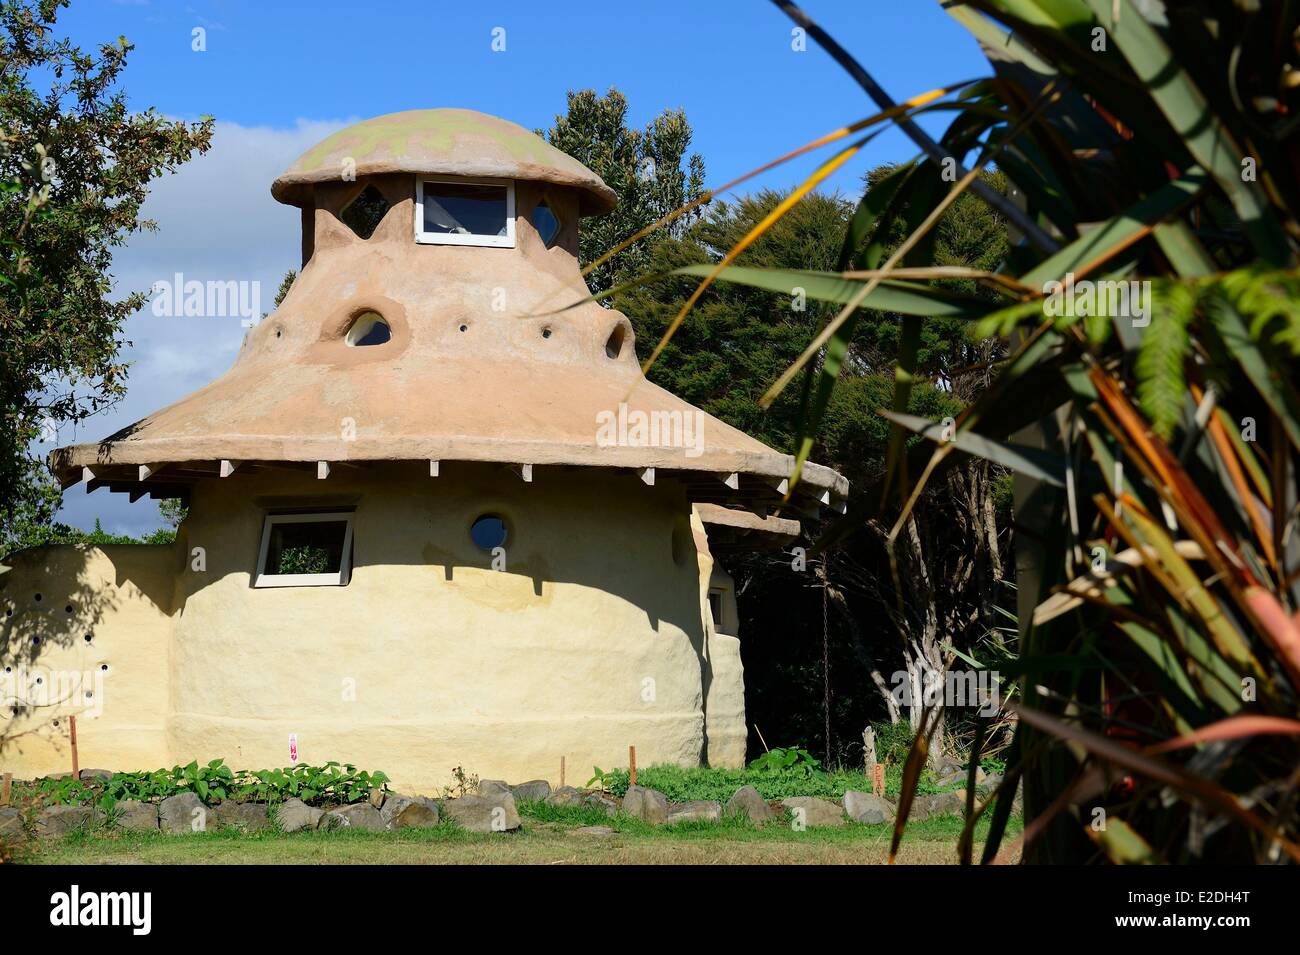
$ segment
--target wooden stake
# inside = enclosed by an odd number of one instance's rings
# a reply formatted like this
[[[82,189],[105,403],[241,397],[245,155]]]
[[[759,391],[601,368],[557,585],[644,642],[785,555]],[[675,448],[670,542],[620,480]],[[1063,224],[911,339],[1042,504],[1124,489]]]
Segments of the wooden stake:
[[[69,715],[69,726],[72,764],[72,779],[79,779],[79,769],[78,750],[76,726],[76,719],[75,715]]]
[[[565,757],[561,755],[560,768],[560,784],[561,788],[565,788],[565,778],[566,774]]]
[[[629,785],[635,786],[637,777],[636,750],[634,745],[629,745],[629,762],[630,772]]]
[[[874,767],[874,773],[873,788],[876,796],[884,797],[884,764],[876,763]]]
[[[6,806],[9,804],[12,784],[12,773],[6,772],[0,780],[0,806]]]

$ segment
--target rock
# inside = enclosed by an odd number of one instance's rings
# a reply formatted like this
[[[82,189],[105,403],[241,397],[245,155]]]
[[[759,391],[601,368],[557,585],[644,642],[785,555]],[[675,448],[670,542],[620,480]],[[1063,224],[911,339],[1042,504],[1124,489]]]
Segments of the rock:
[[[951,772],[946,773],[937,777],[935,781],[935,785],[941,787],[946,787],[958,783],[964,782],[968,776],[964,769],[959,771]]]
[[[105,817],[103,812],[88,806],[77,806],[59,805],[45,808],[36,817],[36,834],[42,837],[60,837],[81,828],[89,829],[102,823]]]
[[[718,801],[696,800],[680,803],[675,803],[670,807],[667,820],[668,824],[697,821],[717,822],[721,817],[721,805]]]
[[[377,810],[381,810],[385,803],[387,795],[383,787],[371,790],[368,800],[370,804]]]
[[[249,832],[259,831],[268,827],[270,823],[267,804],[263,803],[242,803],[225,801],[214,808],[217,826],[234,828]]]
[[[873,824],[880,824],[892,821],[895,815],[894,808],[883,798],[870,793],[855,791],[846,791],[843,798],[844,811],[850,818],[860,823]]]
[[[504,780],[480,780],[478,787],[478,794],[482,796],[495,796],[511,792],[511,788]]]
[[[90,780],[105,780],[111,778],[114,774],[110,771],[102,769],[82,769],[79,773],[79,779],[83,781]]]
[[[792,813],[796,822],[807,826],[838,827],[844,825],[844,816],[842,807],[830,801],[816,797],[805,796],[782,799],[782,805]]]
[[[368,802],[356,803],[327,811],[318,826],[323,829],[344,828],[372,831],[383,831],[385,827],[380,811]]]
[[[25,829],[21,812],[16,807],[0,807],[0,843],[7,842],[17,842],[25,837]]]
[[[443,811],[462,828],[472,832],[489,833],[515,830],[521,826],[512,795],[508,791],[503,794],[487,796],[483,795],[469,796],[446,800],[443,804]]]
[[[999,774],[991,774],[984,777],[982,781],[977,784],[977,789],[981,792],[986,792],[990,793],[996,790],[1002,784],[1004,777]]]
[[[322,810],[308,806],[298,798],[292,798],[280,804],[275,810],[275,816],[278,825],[282,832],[291,833],[307,830],[313,830],[317,828],[324,814]]]
[[[194,832],[203,832],[215,827],[216,818],[210,818],[211,810],[204,805],[195,793],[185,792],[164,799],[159,806],[159,815],[160,829],[167,834],[188,834]]]
[[[588,826],[570,830],[569,834],[583,836],[610,836],[614,834],[614,830],[610,827],[606,826]]]
[[[658,791],[638,786],[630,786],[623,797],[622,812],[653,825],[664,825],[668,818],[668,802],[666,796]]]
[[[583,798],[582,803],[584,805],[603,810],[607,815],[612,816],[618,812],[618,806],[616,802],[598,793],[590,793]]]
[[[933,768],[936,776],[940,776],[949,774],[956,772],[964,773],[966,768],[964,764],[951,757],[945,756],[938,759]]]
[[[429,827],[436,826],[439,821],[439,813],[436,806],[412,797],[399,794],[388,794],[381,815],[386,829],[393,830],[407,828]]]
[[[545,801],[551,794],[550,784],[545,780],[532,780],[511,787],[511,792],[516,802],[531,801]]]
[[[114,823],[118,828],[129,831],[159,831],[159,809],[157,805],[135,800],[126,800],[116,804],[116,814]]]
[[[965,807],[965,793],[947,792],[917,797],[908,818],[914,821],[921,821],[932,816],[949,814],[964,815]]]
[[[545,800],[547,804],[554,806],[581,806],[586,794],[575,787],[565,786],[553,791]]]
[[[747,785],[740,788],[727,803],[726,811],[730,814],[746,817],[758,824],[763,824],[773,819],[776,815],[754,786]]]

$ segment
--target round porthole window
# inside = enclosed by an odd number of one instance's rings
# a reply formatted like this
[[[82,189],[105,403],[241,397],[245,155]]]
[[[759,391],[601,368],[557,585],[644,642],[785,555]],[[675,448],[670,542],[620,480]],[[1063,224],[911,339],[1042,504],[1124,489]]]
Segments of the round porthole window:
[[[494,514],[486,514],[477,518],[473,523],[470,530],[470,536],[476,546],[487,553],[498,547],[504,546],[508,536],[508,528],[503,518]]]
[[[390,341],[391,337],[390,327],[378,313],[371,311],[363,313],[356,318],[348,332],[345,340],[347,345],[351,347],[358,347],[380,345]]]

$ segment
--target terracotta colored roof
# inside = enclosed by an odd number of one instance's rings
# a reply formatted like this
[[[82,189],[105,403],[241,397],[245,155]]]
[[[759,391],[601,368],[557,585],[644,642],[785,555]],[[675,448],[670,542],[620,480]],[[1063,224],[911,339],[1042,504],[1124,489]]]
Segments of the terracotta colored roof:
[[[600,214],[612,210],[617,199],[613,191],[587,167],[516,123],[471,110],[445,108],[402,111],[368,119],[336,132],[301,155],[272,185],[272,195],[281,202],[301,206],[310,201],[313,184],[376,174],[403,172],[542,181],[580,189],[582,214]]]
[[[635,469],[647,483],[673,475],[693,499],[769,509],[783,496],[794,461],[644,379],[636,356],[631,325],[622,314],[591,301],[571,249],[542,244],[523,218],[515,247],[499,248],[418,244],[411,235],[412,197],[399,198],[369,239],[361,239],[335,217],[317,212],[313,253],[276,311],[249,330],[233,367],[204,388],[102,440],[58,449],[50,461],[65,484],[91,476],[96,486],[161,497],[222,471],[221,461],[239,462],[243,471],[269,465],[315,467],[321,462],[463,462]],[[368,157],[404,167],[439,156],[484,164],[483,173],[520,176],[525,159],[548,176],[573,175],[597,197],[609,192],[590,172],[514,125],[460,110],[433,110],[383,117],[350,129],[381,128],[394,117],[472,117],[437,141],[430,122],[412,122],[408,138],[367,139],[330,137],[277,182],[282,191],[319,173],[345,149],[357,153],[359,176]],[[805,469],[796,507],[843,506],[849,487],[844,477],[810,462]],[[354,348],[344,338],[358,314],[377,311],[391,328],[390,341]],[[471,160],[471,145],[485,154]]]

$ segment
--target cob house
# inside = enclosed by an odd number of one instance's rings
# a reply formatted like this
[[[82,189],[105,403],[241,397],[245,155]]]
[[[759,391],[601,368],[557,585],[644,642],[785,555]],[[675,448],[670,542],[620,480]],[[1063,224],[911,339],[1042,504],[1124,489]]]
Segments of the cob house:
[[[187,501],[188,513],[172,546],[39,547],[12,556],[0,579],[9,732],[0,765],[22,777],[68,770],[67,715],[77,714],[80,765],[126,771],[221,757],[234,767],[287,766],[292,744],[303,762],[338,760],[385,771],[400,786],[440,786],[457,765],[487,777],[558,779],[561,756],[577,777],[593,765],[622,765],[635,744],[639,762],[741,766],[745,757],[744,691],[734,596],[716,552],[793,540],[798,522],[773,516],[794,461],[644,380],[625,315],[587,299],[577,259],[580,220],[611,210],[616,196],[591,170],[514,123],[463,109],[428,109],[389,114],[350,126],[311,148],[271,185],[274,198],[302,210],[302,270],[278,308],[248,332],[231,370],[202,389],[100,441],[57,449],[50,462],[64,486]],[[810,464],[784,512],[843,506],[848,483],[830,469]]]

